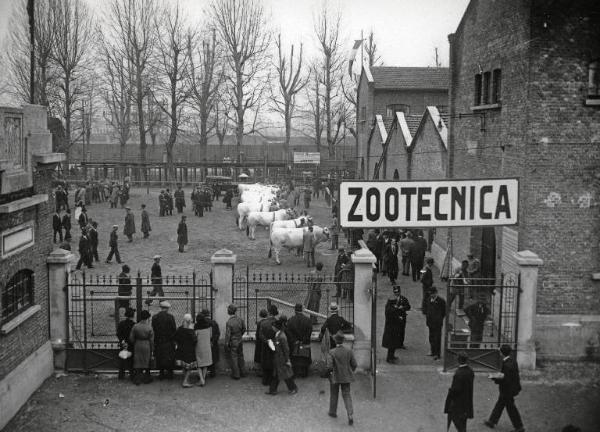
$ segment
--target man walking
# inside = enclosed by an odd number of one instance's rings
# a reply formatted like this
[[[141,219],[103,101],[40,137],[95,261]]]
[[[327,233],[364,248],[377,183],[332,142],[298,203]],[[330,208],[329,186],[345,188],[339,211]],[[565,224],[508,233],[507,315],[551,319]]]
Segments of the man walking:
[[[458,432],[467,432],[467,420],[473,418],[473,389],[474,373],[467,363],[467,354],[462,352],[458,354],[458,361],[459,365],[453,377],[452,383],[447,396],[445,404],[444,411],[448,416],[448,421],[447,426],[449,429],[450,424],[453,423]]]
[[[113,225],[112,230],[110,234],[109,244],[110,250],[108,257],[107,255],[106,263],[110,265],[113,254],[116,259],[117,263],[121,264],[121,259],[118,248],[118,236],[117,232],[118,228],[118,225]]]
[[[294,381],[290,358],[290,352],[289,343],[286,334],[283,330],[284,324],[284,320],[281,318],[273,322],[272,328],[275,333],[274,338],[268,341],[268,346],[273,350],[274,364],[274,373],[269,386],[269,390],[265,394],[273,395],[277,395],[277,390],[280,380],[284,381],[288,389],[288,393],[292,395],[298,393],[298,388]]]
[[[521,389],[519,371],[517,362],[511,356],[511,347],[505,344],[500,347],[500,352],[503,358],[502,362],[501,373],[491,376],[493,380],[499,387],[499,396],[490,416],[484,423],[487,427],[494,428],[498,422],[505,407],[514,429],[514,432],[525,432],[520,414],[515,404],[514,397],[520,393]]]
[[[432,286],[430,298],[428,302],[426,318],[426,324],[429,330],[429,339],[431,351],[429,356],[433,356],[434,360],[438,360],[441,356],[441,335],[446,309],[446,304],[445,300],[437,296],[437,288]]]
[[[142,203],[141,207],[142,211],[141,212],[141,230],[143,234],[143,238],[146,239],[149,237],[149,233],[151,230],[150,220],[149,219],[149,215],[146,209],[146,205]]]
[[[159,371],[159,379],[161,380],[165,378],[169,379],[173,379],[173,372],[175,361],[175,351],[174,336],[176,332],[176,325],[174,317],[168,312],[171,306],[168,301],[161,301],[160,304],[161,311],[152,317],[152,326],[154,333],[154,339],[156,366]]]
[[[187,216],[183,215],[177,229],[177,241],[179,248],[179,252],[181,253],[185,252],[184,249],[185,245],[187,245],[188,241],[188,237],[186,221],[186,217]]]
[[[164,292],[162,286],[162,272],[160,264],[161,255],[155,255],[153,258],[154,262],[151,268],[151,281],[153,286],[153,290],[149,294],[150,298],[154,296],[164,297]],[[153,300],[148,298],[145,302],[148,306],[152,304]]]
[[[242,337],[246,330],[246,328],[243,320],[235,315],[237,310],[236,305],[228,305],[228,313],[230,316],[226,324],[226,330],[224,342],[225,349],[231,370],[231,378],[237,380],[245,376],[244,365],[245,364],[243,352]]]
[[[314,235],[312,226],[310,226],[305,230],[303,232],[303,251],[306,263],[309,268],[315,265],[314,253],[315,243]]]
[[[342,396],[347,413],[349,425],[353,425],[354,421],[353,416],[353,410],[350,386],[354,379],[354,372],[358,366],[352,350],[351,350],[342,345],[346,336],[340,331],[334,335],[335,347],[329,351],[327,358],[327,366],[330,371],[330,403],[328,415],[333,418],[337,418],[337,409],[339,392],[341,387]]]
[[[63,239],[62,228],[62,224],[61,217],[59,213],[58,206],[57,209],[54,214],[53,217],[53,242],[56,243],[56,238],[57,232],[59,235],[59,239],[62,244]]]
[[[124,231],[124,235],[128,237],[128,241],[131,242],[133,241],[133,237],[132,237],[135,232],[135,225],[134,216],[132,212],[130,207],[126,207],[126,213]]]
[[[399,285],[394,285],[393,290],[394,296],[387,301],[385,308],[385,324],[383,336],[382,346],[388,350],[386,360],[389,363],[394,363],[397,358],[395,355],[395,349],[405,349],[404,345],[406,321],[406,312],[412,309],[407,298],[401,295],[401,291]]]
[[[308,377],[308,369],[311,363],[311,352],[310,345],[311,341],[312,325],[310,318],[303,314],[303,305],[299,303],[294,306],[295,315],[288,320],[287,329],[291,351],[290,356],[294,376],[301,377]]]
[[[94,268],[91,261],[90,243],[85,229],[82,229],[78,249],[80,257],[76,266],[76,270],[80,270],[82,263],[86,265],[89,269]]]

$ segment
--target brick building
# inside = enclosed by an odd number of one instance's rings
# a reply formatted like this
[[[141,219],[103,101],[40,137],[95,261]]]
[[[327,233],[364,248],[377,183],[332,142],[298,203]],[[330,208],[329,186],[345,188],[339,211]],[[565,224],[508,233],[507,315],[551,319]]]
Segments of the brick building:
[[[373,170],[375,163],[369,164],[367,160],[367,150],[369,138],[372,134],[372,129],[377,127],[376,115],[380,115],[384,125],[390,126],[397,112],[401,112],[406,116],[422,115],[427,106],[435,106],[448,107],[448,68],[406,67],[372,67],[364,66],[361,72],[357,93],[357,124],[358,136],[357,167],[360,178],[373,178]]]
[[[51,219],[55,204],[50,191],[55,166],[63,159],[61,154],[52,153],[52,139],[47,127],[46,107],[28,105],[20,109],[0,107],[0,341],[0,430],[27,399],[53,371],[53,353],[50,341],[49,310],[50,304],[48,279],[47,256],[53,250]]]
[[[532,250],[544,261],[538,278],[535,342],[540,358],[580,358],[597,352],[600,323],[600,110],[600,4],[584,0],[547,2],[536,0],[481,1],[472,0],[454,34],[450,35],[450,124],[448,136],[448,169],[450,178],[520,177],[519,225],[510,227],[458,229],[452,231],[453,257],[462,260],[470,250],[481,257],[483,277],[515,271],[513,253],[518,250]],[[447,230],[438,229],[432,252],[442,258],[446,248]]]

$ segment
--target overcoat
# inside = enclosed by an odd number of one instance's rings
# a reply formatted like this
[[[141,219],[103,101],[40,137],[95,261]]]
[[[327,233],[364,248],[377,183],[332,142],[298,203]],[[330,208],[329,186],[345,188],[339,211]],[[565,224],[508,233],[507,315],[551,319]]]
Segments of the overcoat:
[[[290,352],[287,337],[283,331],[279,331],[276,335],[274,341],[275,348],[274,361],[274,368],[277,374],[278,380],[285,380],[293,377],[293,373],[291,367],[288,363],[290,360]]]
[[[128,213],[125,217],[124,234],[124,235],[128,236],[133,234],[136,232],[135,229],[135,225],[134,216],[132,213]]]
[[[129,338],[130,342],[134,345],[134,352],[133,357],[134,361],[133,366],[136,369],[146,369],[150,368],[150,360],[154,346],[154,335],[152,327],[147,323],[141,322],[134,325],[131,331]]]
[[[401,348],[401,334],[406,324],[406,311],[412,309],[406,297],[401,296],[398,300],[395,297],[388,300],[385,307],[385,323],[382,344],[383,348],[394,349]]]
[[[175,345],[173,340],[176,330],[176,325],[174,317],[166,311],[163,310],[152,317],[152,327],[154,331],[154,335],[156,363],[157,369],[172,369],[175,358]]]
[[[142,210],[141,215],[141,230],[143,233],[152,231],[148,212],[146,210]]]
[[[453,377],[452,383],[445,402],[444,413],[449,414],[453,417],[458,418],[473,418],[473,391],[474,371],[467,365],[458,367]]]
[[[177,243],[180,244],[187,245],[188,241],[188,239],[187,226],[185,222],[180,222],[178,226],[177,233]]]

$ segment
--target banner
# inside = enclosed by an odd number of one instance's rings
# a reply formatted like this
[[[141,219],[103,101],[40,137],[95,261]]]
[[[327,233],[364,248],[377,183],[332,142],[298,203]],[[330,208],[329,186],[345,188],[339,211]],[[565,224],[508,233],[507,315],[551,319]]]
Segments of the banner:
[[[374,181],[349,181],[340,183],[340,224],[345,228],[415,228],[438,227],[483,226],[514,225],[518,223],[518,200],[519,184],[516,178],[508,179],[488,179],[419,181],[378,182]]]
[[[320,152],[293,152],[293,162],[297,164],[320,164]]]

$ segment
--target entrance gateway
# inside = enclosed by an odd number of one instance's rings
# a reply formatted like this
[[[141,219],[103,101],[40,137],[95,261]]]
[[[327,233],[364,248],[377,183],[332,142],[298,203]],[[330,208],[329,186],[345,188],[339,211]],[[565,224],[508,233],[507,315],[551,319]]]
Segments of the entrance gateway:
[[[518,202],[519,182],[517,178],[500,179],[422,180],[408,181],[345,181],[340,184],[340,224],[343,228],[380,229],[401,228],[410,229],[448,227],[477,227],[489,236],[495,226],[517,225],[518,221]],[[458,278],[449,273],[446,296],[447,306],[444,337],[444,371],[457,366],[457,353],[465,350],[475,370],[500,369],[501,360],[498,350],[501,344],[508,344],[516,349],[520,285],[519,275],[507,274],[497,277],[494,272],[475,279]],[[372,370],[376,369],[374,352],[377,346],[377,339],[374,331],[371,340]],[[476,322],[482,314],[486,315],[487,319]]]

